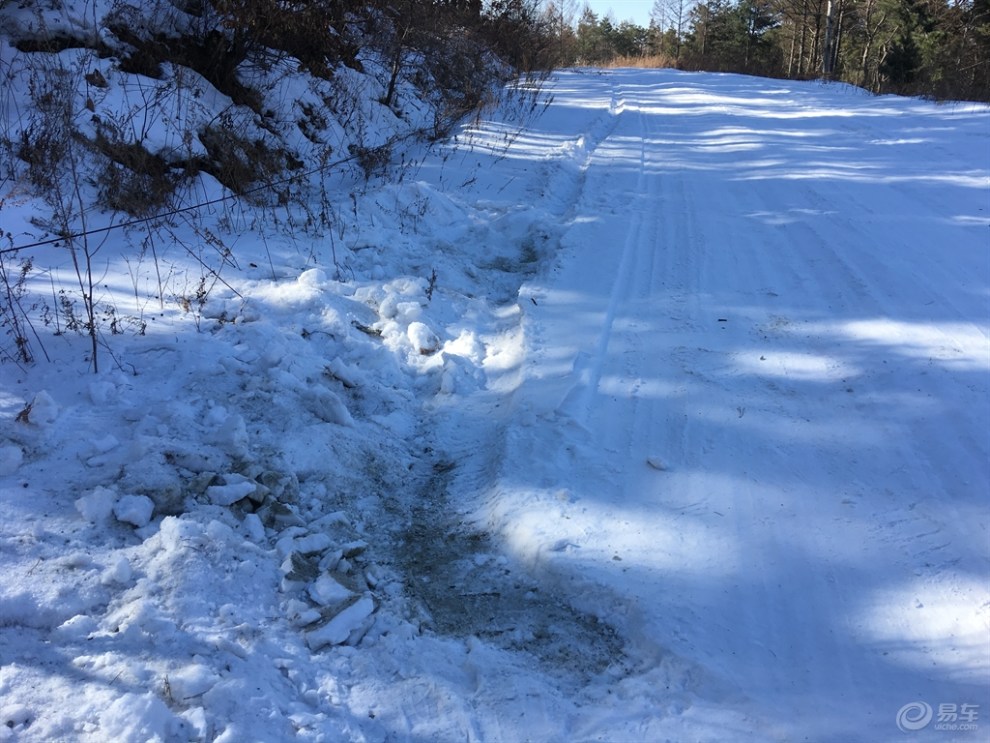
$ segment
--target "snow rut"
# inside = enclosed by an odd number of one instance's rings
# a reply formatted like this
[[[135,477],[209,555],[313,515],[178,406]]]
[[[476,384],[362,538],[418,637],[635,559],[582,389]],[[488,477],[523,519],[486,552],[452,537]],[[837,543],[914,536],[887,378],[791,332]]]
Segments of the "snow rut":
[[[511,417],[505,413],[514,403],[490,391],[473,402],[471,410],[436,410],[430,425],[440,429],[422,439],[439,442],[426,448],[417,476],[421,484],[412,497],[396,558],[404,574],[407,593],[421,606],[423,626],[444,635],[480,638],[500,648],[526,654],[537,661],[541,669],[564,683],[584,685],[605,673],[615,680],[628,672],[624,637],[599,613],[580,606],[570,587],[557,584],[540,563],[515,555],[505,544],[505,534],[491,531],[477,514],[477,505],[501,488]],[[559,156],[543,164],[532,189],[550,197],[543,205],[550,211],[535,210],[541,220],[567,226],[577,217],[584,194],[588,170],[602,159],[600,151],[628,113],[622,91],[610,91],[607,106]],[[608,343],[609,326],[605,323],[597,355],[587,357],[589,368],[581,377],[592,390],[597,384]],[[534,277],[519,272],[514,294],[524,312],[512,314],[509,323],[526,323],[525,312],[536,299],[525,302],[519,291],[523,282]],[[543,262],[532,267],[537,275],[548,270],[547,258],[555,255],[543,254]],[[617,284],[614,291],[616,307],[626,288]],[[476,417],[490,422],[479,429]],[[460,441],[456,449],[449,448],[449,441]],[[627,247],[627,263],[635,251]],[[622,272],[628,284],[630,270]]]
[[[567,394],[558,411],[586,426],[594,397],[599,387],[611,340],[613,328],[622,303],[627,300],[635,271],[644,255],[652,257],[653,251],[643,249],[643,245],[651,243],[652,234],[643,211],[635,210],[632,215],[622,248],[618,266],[601,323],[597,344],[590,353],[580,352],[575,360],[573,371],[577,383]],[[647,142],[642,114],[637,114],[640,136],[638,172],[635,188],[631,193],[642,194],[650,186],[650,196],[655,189],[655,179],[648,178],[646,155]],[[614,96],[610,109],[618,116],[626,110],[625,98],[617,101]]]

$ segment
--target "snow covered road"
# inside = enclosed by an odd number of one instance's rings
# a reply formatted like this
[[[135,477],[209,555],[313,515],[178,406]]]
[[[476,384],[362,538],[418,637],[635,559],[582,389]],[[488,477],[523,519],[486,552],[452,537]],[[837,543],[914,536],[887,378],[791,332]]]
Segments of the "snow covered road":
[[[106,296],[123,316],[148,317],[147,329],[104,338],[117,366],[89,376],[85,334],[45,335],[47,363],[0,366],[0,741],[361,741],[388,742],[981,741],[990,719],[990,108],[870,95],[846,86],[658,70],[570,70],[555,74],[542,94],[514,96],[385,176],[325,183],[322,206],[334,203],[334,235],[304,233],[245,203],[242,222],[204,213],[188,244],[214,231],[235,246],[237,263],[197,306],[141,300],[138,285],[156,286],[150,263],[132,268],[135,235],[116,231],[100,251]],[[40,260],[27,288],[39,302],[74,277]],[[197,262],[172,254],[176,277],[200,276]],[[17,202],[3,213],[29,224],[37,208]]]
[[[758,737],[778,729],[790,740],[880,740],[900,737],[895,718],[901,706],[918,701],[988,711],[988,577],[990,250],[990,145],[987,110],[868,96],[849,88],[721,76],[624,71],[565,75],[544,121],[574,121],[582,109],[600,112],[578,133],[580,183],[555,268],[521,289],[527,354],[506,433],[509,445],[486,517],[512,548],[554,576],[578,605],[609,620],[659,659],[671,652],[751,715]],[[643,730],[647,740],[669,732],[660,712]],[[924,730],[935,740],[967,735],[936,730],[934,721]]]

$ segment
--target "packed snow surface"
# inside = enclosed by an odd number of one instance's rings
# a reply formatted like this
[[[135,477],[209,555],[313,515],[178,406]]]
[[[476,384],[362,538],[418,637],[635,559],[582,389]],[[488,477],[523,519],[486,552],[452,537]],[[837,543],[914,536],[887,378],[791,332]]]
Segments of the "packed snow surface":
[[[4,577],[0,587],[0,739],[12,741],[601,741],[978,741],[990,731],[990,114],[987,107],[868,95],[851,87],[670,71],[574,70],[550,80],[546,109],[527,119],[492,110],[422,157],[412,175],[345,190],[335,266],[327,245],[240,235],[234,248],[241,273],[227,273],[195,320],[162,312],[143,335],[108,338],[119,363],[86,373],[87,339],[69,334],[46,340],[51,363],[0,366],[0,532]],[[105,284],[125,299],[132,280],[121,261],[107,260]],[[126,233],[102,253],[128,250]]]

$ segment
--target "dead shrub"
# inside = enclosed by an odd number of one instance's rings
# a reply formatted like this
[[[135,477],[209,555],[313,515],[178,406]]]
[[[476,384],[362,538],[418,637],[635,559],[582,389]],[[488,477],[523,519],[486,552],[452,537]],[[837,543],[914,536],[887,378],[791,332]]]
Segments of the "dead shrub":
[[[101,202],[108,207],[138,217],[150,215],[167,203],[179,180],[168,163],[160,155],[149,152],[142,143],[124,141],[118,137],[109,137],[101,127],[92,146],[107,158],[96,178]]]
[[[210,174],[235,194],[244,195],[259,183],[270,182],[280,178],[286,169],[295,170],[302,167],[302,162],[283,149],[273,148],[261,139],[249,139],[236,132],[231,122],[223,122],[218,125],[207,127],[199,132],[199,138],[208,154],[207,158],[199,160],[198,165],[201,170]]]
[[[387,143],[376,147],[366,147],[353,144],[349,146],[349,151],[356,160],[363,172],[366,180],[376,176],[381,176],[386,173],[392,158],[392,145]]]

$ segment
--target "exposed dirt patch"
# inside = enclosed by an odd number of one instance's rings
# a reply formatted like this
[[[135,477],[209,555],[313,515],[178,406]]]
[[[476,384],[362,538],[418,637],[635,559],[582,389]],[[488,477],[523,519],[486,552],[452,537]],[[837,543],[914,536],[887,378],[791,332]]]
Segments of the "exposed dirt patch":
[[[521,565],[505,556],[489,535],[462,525],[448,502],[448,491],[458,468],[451,460],[436,460],[419,493],[407,527],[402,533],[398,561],[404,573],[407,594],[421,605],[427,616],[427,626],[439,633],[461,637],[476,636],[499,647],[535,656],[546,672],[572,677],[584,683],[610,667],[624,663],[623,642],[614,628],[591,615],[574,609],[563,597],[551,591]]]

